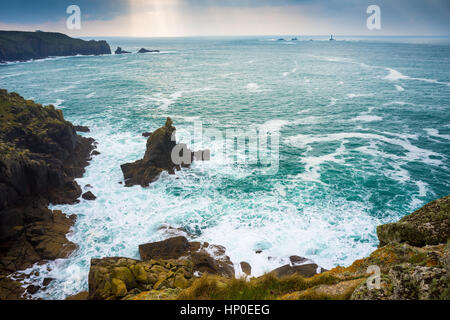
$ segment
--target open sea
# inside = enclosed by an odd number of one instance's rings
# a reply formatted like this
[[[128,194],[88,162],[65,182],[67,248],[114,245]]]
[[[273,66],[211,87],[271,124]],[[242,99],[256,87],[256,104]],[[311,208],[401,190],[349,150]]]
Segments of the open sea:
[[[338,265],[347,266],[357,259],[369,255],[377,246],[376,226],[395,221],[430,201],[450,194],[450,40],[409,38],[362,39],[350,38],[332,42],[324,38],[278,41],[278,37],[224,38],[107,38],[113,51],[119,46],[134,53],[141,48],[160,49],[160,53],[53,58],[37,61],[0,65],[0,86],[43,104],[52,104],[63,111],[65,118],[75,124],[89,126],[91,133],[83,134],[97,139],[100,155],[93,158],[83,178],[77,180],[84,191],[91,190],[98,198],[94,201],[80,200],[79,204],[51,206],[68,214],[75,214],[79,217],[68,238],[80,247],[69,257],[23,271],[33,274],[30,281],[38,283],[49,277],[57,279],[37,297],[59,299],[88,288],[87,278],[91,257],[121,256],[139,258],[138,245],[167,238],[177,233],[161,227],[185,228],[191,239],[224,245],[239,274],[239,261],[251,263],[254,276],[288,263],[291,254],[306,257],[327,269]],[[276,171],[264,172],[256,165],[237,160],[245,154],[220,153],[221,141],[197,141],[180,134],[180,139],[195,148],[212,148],[211,161],[198,162],[174,175],[163,174],[159,180],[148,187],[124,187],[120,165],[142,158],[147,143],[141,132],[154,130],[163,125],[169,115],[180,132],[192,132],[195,125],[225,132],[235,128],[247,132],[260,128],[280,131]]]

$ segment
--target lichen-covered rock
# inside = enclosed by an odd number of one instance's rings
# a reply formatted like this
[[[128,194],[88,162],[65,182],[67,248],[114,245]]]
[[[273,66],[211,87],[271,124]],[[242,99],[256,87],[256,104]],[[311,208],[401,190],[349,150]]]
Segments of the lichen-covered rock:
[[[193,263],[187,260],[165,259],[142,261],[126,258],[112,257],[114,258],[92,259],[89,275],[89,299],[94,300],[102,300],[131,299],[140,293],[147,292],[163,291],[169,289],[181,290],[187,287],[192,283],[194,276],[194,267]]]
[[[429,203],[413,213],[403,218],[398,222],[382,225],[377,227],[377,233],[381,247],[389,243],[400,243],[405,242],[414,246],[435,245],[441,243],[446,243],[450,236],[450,196],[448,196]]]
[[[231,277],[235,274],[233,265],[229,257],[225,255],[225,248],[217,245],[211,245],[207,243],[194,242],[190,242],[183,236],[179,236],[156,242],[139,245],[139,250],[142,260],[157,259],[186,259],[193,262],[195,271],[202,273],[206,273],[220,275],[227,277]]]

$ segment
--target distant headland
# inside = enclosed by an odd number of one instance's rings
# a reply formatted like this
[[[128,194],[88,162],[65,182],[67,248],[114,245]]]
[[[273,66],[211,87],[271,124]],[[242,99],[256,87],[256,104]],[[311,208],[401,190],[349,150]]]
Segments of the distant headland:
[[[0,63],[15,61],[24,61],[52,57],[82,55],[94,55],[111,54],[111,50],[109,45],[105,40],[99,41],[92,40],[88,41],[73,38],[61,33],[45,32],[39,31],[33,32],[11,31],[0,31]]]

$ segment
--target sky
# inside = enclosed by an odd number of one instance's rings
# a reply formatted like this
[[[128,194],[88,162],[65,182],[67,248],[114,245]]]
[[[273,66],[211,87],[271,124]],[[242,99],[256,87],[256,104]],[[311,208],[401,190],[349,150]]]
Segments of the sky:
[[[411,36],[416,35],[450,35],[450,0],[14,0],[1,4],[0,19],[0,30],[54,31],[80,37],[122,36],[137,37],[215,36],[270,35],[360,35],[364,36],[401,35]],[[81,29],[71,30],[67,28],[66,21],[70,15],[65,12],[69,5],[78,5],[81,10]],[[378,5],[381,13],[381,30],[368,30],[366,22],[369,15],[366,11],[369,5]]]

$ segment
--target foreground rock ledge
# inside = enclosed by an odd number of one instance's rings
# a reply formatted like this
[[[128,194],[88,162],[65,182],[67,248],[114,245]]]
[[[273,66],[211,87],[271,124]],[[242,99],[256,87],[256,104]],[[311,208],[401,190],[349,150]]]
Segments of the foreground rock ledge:
[[[94,140],[77,135],[74,126],[69,122],[65,121],[62,112],[51,105],[45,107],[30,100],[26,100],[16,93],[10,93],[0,88],[0,299],[21,299],[24,291],[20,284],[6,277],[16,271],[26,269],[36,263],[66,257],[76,248],[75,244],[67,240],[66,235],[75,221],[75,216],[66,216],[60,211],[52,211],[48,209],[49,203],[58,204],[69,204],[77,202],[82,190],[73,179],[82,176],[90,158]]]
[[[307,259],[295,256],[291,257],[292,266],[288,265],[277,269],[263,276],[248,280],[235,278],[229,274],[218,271],[217,267],[203,268],[208,264],[218,263],[217,256],[207,256],[212,246],[205,243],[188,242],[185,237],[177,237],[162,241],[138,246],[142,261],[124,258],[92,259],[89,277],[89,299],[124,299],[143,300],[166,299],[283,299],[291,300],[306,299],[401,300],[407,299],[420,300],[438,299],[450,301],[450,235],[447,227],[450,219],[450,211],[448,205],[450,196],[434,201],[401,220],[394,230],[398,230],[403,223],[415,223],[407,229],[413,229],[415,236],[410,238],[409,233],[395,232],[395,236],[383,232],[384,228],[392,229],[392,224],[379,226],[380,247],[367,258],[356,260],[350,267],[337,267],[327,271],[322,269]],[[380,270],[380,288],[369,289],[367,283],[369,276],[368,266],[378,266]],[[417,245],[417,239],[432,239],[433,245],[427,244],[427,240],[420,240],[423,245]],[[204,259],[196,259],[195,254],[204,251]],[[224,256],[224,248],[216,245],[220,256]],[[226,258],[223,262],[231,266]],[[200,278],[200,268],[204,273]]]

